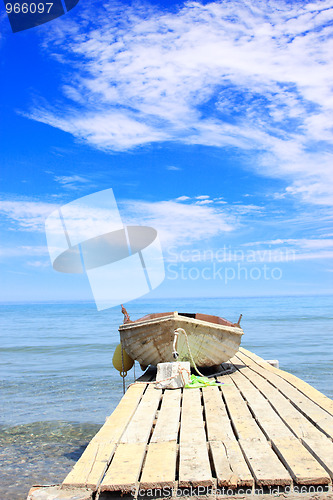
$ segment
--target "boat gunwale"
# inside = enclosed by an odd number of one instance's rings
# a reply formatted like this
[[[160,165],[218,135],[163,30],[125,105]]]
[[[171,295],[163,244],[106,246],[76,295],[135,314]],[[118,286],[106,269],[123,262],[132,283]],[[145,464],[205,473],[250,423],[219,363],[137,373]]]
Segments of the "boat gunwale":
[[[218,324],[185,316],[179,315],[176,311],[168,316],[164,316],[147,320],[141,321],[135,320],[137,321],[125,323],[119,326],[119,332],[124,332],[131,329],[153,324],[156,323],[163,323],[168,321],[173,320],[181,321],[194,324],[198,324],[204,327],[209,327],[221,331],[232,333],[236,335],[242,336],[244,333],[242,328],[235,326],[231,326]]]

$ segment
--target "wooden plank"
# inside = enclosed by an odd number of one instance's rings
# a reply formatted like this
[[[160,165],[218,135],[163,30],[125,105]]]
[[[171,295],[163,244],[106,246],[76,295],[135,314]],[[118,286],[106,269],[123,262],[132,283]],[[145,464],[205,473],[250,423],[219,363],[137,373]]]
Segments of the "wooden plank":
[[[265,378],[281,392],[284,396],[290,400],[299,411],[309,419],[323,432],[329,437],[333,437],[333,417],[301,392],[285,380],[269,370],[260,366],[253,362],[250,367]],[[239,359],[245,363],[244,354],[238,353],[235,359]]]
[[[222,396],[221,392],[217,386],[209,386],[211,387],[206,387],[202,390],[203,394],[207,432],[209,442],[214,441],[236,440],[226,408]]]
[[[92,467],[92,463],[94,462],[97,451],[98,444],[94,444],[96,445],[89,446],[89,450],[91,453],[91,460],[79,460],[74,466],[70,472],[66,477],[61,486],[65,488],[74,487],[86,487],[86,483]],[[86,458],[90,455],[86,454]]]
[[[254,438],[267,444],[267,440],[254,419],[240,393],[230,377],[229,375],[227,376],[223,376],[223,380],[227,383],[220,388],[229,411],[230,417],[236,431],[237,437],[244,440]]]
[[[151,431],[160,399],[162,395],[162,390],[156,388],[151,384],[147,389],[140,402],[127,428],[123,434],[120,441],[122,443],[143,443],[147,444]]]
[[[243,375],[244,370],[250,370],[246,368],[231,375],[232,379],[248,403],[250,408],[260,427],[273,445],[274,450],[280,458],[290,473],[293,479],[299,484],[328,484],[330,480],[329,476],[318,462],[300,442],[285,424],[273,409],[269,403],[253,384]]]
[[[100,486],[100,491],[119,491],[123,493],[127,493],[134,492],[137,486],[140,472],[146,449],[146,443],[121,443],[118,446],[112,461],[104,477]]]
[[[236,479],[236,486],[252,486],[254,482],[253,478],[235,436],[222,398],[221,391],[216,387],[207,387],[202,390],[204,401],[206,425],[212,458],[217,476],[218,486],[225,486],[234,487]]]
[[[208,487],[215,485],[212,476],[206,443],[199,443],[198,441],[191,443],[181,443],[179,450],[180,455],[179,472],[179,487],[191,487],[195,488],[199,486]]]
[[[232,469],[226,447],[224,443],[220,441],[211,441],[210,444],[210,448],[215,470],[216,475],[217,479],[217,485],[222,488],[223,486],[234,489],[239,485],[239,479]]]
[[[243,365],[241,371],[242,375],[248,378],[251,382],[261,393],[267,400],[271,406],[288,427],[323,467],[328,473],[333,478],[333,441],[325,435],[316,427],[285,398],[282,394],[263,377],[251,369]]]
[[[238,365],[241,369],[241,373],[248,378],[255,387],[260,391],[283,420],[297,437],[305,436],[309,433],[317,432],[318,435],[327,439],[325,435],[317,428],[274,386],[263,376],[256,372],[254,366],[247,367],[238,357]]]
[[[237,478],[237,487],[241,487],[244,486],[248,487],[252,487],[254,483],[254,479],[248,466],[244,458],[243,454],[239,445],[237,441],[228,440],[222,443],[226,451],[226,455],[230,465],[233,472]]]
[[[162,487],[172,487],[176,486],[176,465],[178,449],[177,441],[180,422],[180,406],[182,394],[180,390],[166,390],[163,395],[161,407],[159,411],[156,423],[148,450],[142,475],[140,482],[140,489],[152,489]]]
[[[206,442],[205,424],[203,418],[203,408],[201,404],[201,394],[200,389],[184,389],[183,394],[180,436],[180,443],[191,443],[194,441],[198,441],[199,443]]]
[[[274,438],[272,441],[275,450],[287,467],[296,483],[303,485],[326,485],[330,483],[330,478],[328,474],[324,469],[314,458],[308,451],[299,441],[287,438]]]
[[[333,400],[329,398],[306,382],[300,379],[296,376],[283,370],[274,367],[270,365],[266,362],[262,358],[251,352],[243,348],[240,348],[239,353],[246,355],[251,361],[276,374],[280,377],[284,379],[326,411],[332,415],[333,415]]]
[[[252,474],[255,479],[257,484],[261,486],[280,485],[290,485],[292,481],[289,474],[272,449],[265,436],[257,424],[240,393],[234,384],[231,377],[227,375],[222,378],[227,383],[221,386],[221,390],[225,399],[230,415],[232,421],[239,438],[239,444],[244,454]]]
[[[79,487],[86,486],[92,489],[96,490],[113,455],[116,445],[135,411],[147,385],[133,385],[128,390],[123,397],[114,411],[100,430],[91,441],[81,457],[72,470],[66,477],[62,484],[65,487]]]
[[[154,443],[150,443],[148,446],[148,450],[140,482],[140,489],[172,488],[176,486],[176,465],[178,446],[176,441],[164,441],[166,442]]]
[[[116,444],[113,444],[112,449],[109,443],[104,445],[92,441],[87,448],[82,456],[62,483],[63,487],[86,487],[95,490],[102,478],[105,472],[110,459],[110,454],[112,454],[116,448]]]
[[[96,490],[102,479],[113,455],[116,448],[116,444],[115,443],[111,449],[110,444],[99,444],[97,452],[94,460],[91,465],[91,469],[86,479],[86,487],[91,489]]]
[[[146,384],[134,384],[129,388],[112,414],[107,419],[105,423],[98,433],[94,436],[94,441],[104,444],[108,442],[112,444],[118,441],[135,412],[147,386]]]
[[[206,436],[203,418],[203,409],[201,403],[201,394],[200,389],[184,389],[182,407],[180,435],[180,440],[179,481],[179,487],[213,486],[214,482],[212,476],[207,447]]]
[[[284,486],[291,485],[292,481],[290,476],[282,465],[278,460],[276,455],[270,455],[268,450],[273,451],[270,447],[263,446],[263,442],[259,441],[246,439],[240,439],[239,442],[240,446],[248,461],[249,466],[256,482],[260,486]]]
[[[180,414],[181,396],[182,398],[181,390],[178,389],[174,390],[166,390],[163,396],[161,408],[158,414],[157,422],[152,435],[151,442],[154,443],[170,441],[177,441],[180,422]]]

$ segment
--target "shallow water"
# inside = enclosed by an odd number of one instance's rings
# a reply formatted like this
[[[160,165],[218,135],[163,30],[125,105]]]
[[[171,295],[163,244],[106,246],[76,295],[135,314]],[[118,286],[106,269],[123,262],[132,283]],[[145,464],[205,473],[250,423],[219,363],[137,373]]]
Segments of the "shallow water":
[[[1,403],[4,410],[0,430],[1,445],[0,459],[3,464],[0,481],[0,500],[25,500],[31,484],[51,484],[61,482],[79,457],[89,441],[118,403],[122,394],[121,378],[112,366],[113,351],[119,340],[117,329],[122,320],[120,309],[97,312],[93,303],[69,304],[0,305],[1,351]],[[280,367],[295,374],[329,396],[333,398],[333,333],[332,296],[320,297],[295,297],[212,299],[186,299],[133,302],[127,307],[133,320],[147,313],[160,311],[201,312],[221,315],[235,322],[243,312],[242,326],[245,332],[242,345],[266,359],[279,359]],[[129,383],[133,380],[133,369],[129,374]],[[137,375],[142,373],[137,365]]]
[[[64,478],[85,449],[86,444],[96,433],[101,426],[94,424],[74,424],[69,422],[55,421],[44,421],[14,426],[8,426],[0,428],[1,441],[0,460],[2,464],[0,499],[26,499],[31,484],[57,484]]]

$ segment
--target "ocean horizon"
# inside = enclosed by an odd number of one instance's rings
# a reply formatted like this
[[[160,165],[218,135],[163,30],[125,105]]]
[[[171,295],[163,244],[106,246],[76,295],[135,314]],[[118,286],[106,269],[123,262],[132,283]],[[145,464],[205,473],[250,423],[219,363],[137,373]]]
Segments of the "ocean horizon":
[[[61,302],[57,301],[0,303],[2,404],[4,410],[0,429],[2,442],[1,457],[3,466],[0,490],[0,498],[4,500],[24,500],[32,484],[49,484],[60,483],[80,456],[87,444],[119,402],[122,395],[122,380],[112,365],[113,352],[119,341],[118,327],[123,319],[120,307],[98,312],[92,301]],[[244,332],[242,346],[266,359],[278,359],[281,368],[294,374],[309,383],[328,396],[333,398],[333,316],[331,295],[288,295],[264,297],[224,297],[141,299],[125,305],[130,315],[134,320],[148,313],[177,310],[181,312],[200,312],[222,316],[232,321],[237,321],[239,314],[243,314],[242,325]],[[126,379],[128,384],[134,381],[133,368]],[[136,378],[141,374],[140,366],[136,363]]]

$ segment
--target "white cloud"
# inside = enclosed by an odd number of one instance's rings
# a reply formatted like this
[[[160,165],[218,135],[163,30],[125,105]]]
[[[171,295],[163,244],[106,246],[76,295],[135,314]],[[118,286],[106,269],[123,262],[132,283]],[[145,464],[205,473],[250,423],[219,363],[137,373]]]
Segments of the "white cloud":
[[[177,200],[150,202],[135,200],[128,200],[119,204],[123,215],[123,219],[126,224],[145,224],[153,227],[158,230],[159,236],[163,245],[170,245],[183,246],[190,245],[196,242],[209,239],[232,231],[237,225],[235,217],[215,206],[200,205],[192,202],[183,203]]]
[[[55,23],[47,32],[45,44],[58,60],[72,63],[73,72],[63,90],[67,100],[65,106],[34,109],[30,117],[66,131],[98,148],[108,151],[123,150],[158,141],[180,141],[186,143],[238,148],[257,154],[249,158],[249,166],[264,175],[282,178],[288,185],[286,194],[320,204],[331,204],[333,197],[332,167],[333,117],[332,69],[333,61],[333,0],[291,3],[283,0],[260,1],[235,0],[202,4],[191,1],[174,13],[164,12],[146,6],[120,7],[107,2],[102,7],[95,2],[81,6],[75,18],[64,19],[62,31]]]
[[[207,240],[233,230],[239,223],[232,213],[217,206],[201,205],[195,198],[191,200],[188,196],[182,196],[175,200],[169,200],[152,202],[137,200],[127,200],[118,202],[123,223],[127,224],[148,225],[158,230],[160,239],[164,245],[189,245],[200,240]],[[0,201],[0,211],[11,223],[13,229],[34,232],[44,232],[45,218],[59,206],[49,203],[24,200]],[[82,230],[87,231],[88,227],[95,228],[97,223],[101,235],[110,231],[110,211],[101,208],[93,210],[90,206],[86,210],[83,204],[79,209],[72,207],[66,212],[66,223],[69,219],[74,224],[77,231]],[[27,249],[27,255],[34,255],[33,247],[21,247],[19,255]],[[9,255],[10,249],[5,255]],[[59,231],[56,226],[55,231]]]
[[[57,176],[58,175],[54,176],[54,180],[66,189],[72,190],[76,190],[77,189],[83,185],[88,183],[89,181],[87,178],[80,175],[69,175]]]
[[[213,200],[205,199],[204,200],[200,200],[196,202],[196,205],[206,205],[214,203]]]
[[[179,171],[183,170],[179,167],[175,166],[170,166],[166,167],[167,170],[174,171]]]
[[[39,110],[27,115],[29,117],[70,133],[80,140],[88,141],[92,145],[100,149],[107,151],[123,150],[147,143],[167,140],[168,136],[162,131],[157,130],[152,126],[145,124],[143,120],[140,123],[130,112],[106,111],[101,110],[97,112],[90,111],[88,107],[83,116],[75,111],[70,111],[65,115],[59,110],[57,114],[50,110]]]
[[[254,214],[254,213],[258,214],[262,212],[264,212],[264,207],[252,204],[246,204],[236,203],[238,204],[233,204],[231,210],[232,208],[233,213],[240,215],[250,214]],[[219,203],[224,203],[220,201]]]
[[[2,246],[0,249],[0,258],[24,257],[39,256],[44,256],[48,255],[48,251],[47,246],[33,246],[22,246],[8,247]]]
[[[308,260],[316,260],[327,259],[331,260],[333,257],[333,249],[329,251],[322,250],[305,252],[301,252],[297,249],[288,247],[280,247],[282,248],[272,250],[271,248],[253,251],[251,253],[251,259],[252,255],[256,262],[292,262]]]
[[[176,199],[175,201],[185,201],[190,200],[190,197],[186,196],[187,195],[183,195],[177,198]]]
[[[47,268],[51,267],[51,264],[49,260],[42,261],[40,260],[35,260],[33,261],[28,261],[27,264],[28,266],[36,268]]]
[[[206,200],[206,194],[192,197],[182,196],[175,200],[148,201],[138,200],[120,200],[118,203],[123,223],[129,225],[149,225],[157,230],[166,254],[171,247],[176,247],[178,252],[185,247],[196,251],[203,248],[213,250],[224,246],[226,241],[234,241],[233,245],[228,245],[226,261],[271,262],[288,262],[319,259],[331,259],[333,255],[333,239],[328,232],[326,237],[276,238],[238,244],[240,231],[247,234],[249,223],[253,215],[262,217],[261,223],[257,220],[256,227],[270,232],[271,224],[267,225],[264,215],[269,215],[263,208],[255,205],[233,204],[219,204],[219,199]],[[46,217],[58,207],[51,203],[26,200],[0,201],[0,212],[10,221],[12,230],[44,233],[44,224]],[[25,257],[37,257],[27,261],[31,267],[46,267],[46,262],[41,257],[48,255],[47,245],[25,246],[19,245],[13,248],[7,247],[0,248],[0,258]],[[107,233],[111,229],[108,220],[109,212],[98,209],[87,212],[81,207],[79,213],[74,210],[69,214],[78,228],[96,227],[98,222],[101,233]],[[274,225],[274,230],[285,232],[285,227],[298,226],[297,220],[288,220],[288,214],[284,214]],[[306,213],[303,218],[310,232],[313,219],[306,219]],[[231,239],[227,240],[230,233]]]
[[[46,218],[51,212],[57,208],[57,205],[39,201],[23,200],[0,200],[0,212],[12,223],[12,227],[18,227],[24,230],[31,231],[44,231],[44,223]]]
[[[0,213],[3,214],[10,223],[9,229],[15,230],[19,229],[24,231],[45,233],[45,220],[55,210],[61,208],[61,204],[56,204],[39,201],[21,200],[13,200],[9,201],[3,200],[0,203]],[[108,233],[113,222],[113,215],[111,209],[98,207],[94,208],[84,202],[76,206],[67,205],[66,210],[66,225],[69,230],[74,228],[78,234],[90,232],[95,234],[97,226],[100,234]],[[59,232],[59,227],[57,223],[58,219],[49,221],[48,228],[52,231],[52,227],[55,234]],[[63,234],[62,228],[60,233]]]
[[[325,238],[292,238],[288,239],[278,239],[244,243],[240,247],[247,247],[247,252],[253,252],[253,254],[257,255],[258,260],[263,259],[273,261],[288,262],[306,260],[329,259],[333,259],[333,239]]]
[[[300,247],[304,249],[320,249],[329,248],[333,249],[333,239],[327,238],[318,238],[314,239],[304,238],[294,238],[290,239],[279,239],[262,241],[254,242],[249,242],[242,245],[245,246],[263,246],[261,245],[270,246],[277,246],[288,245]]]

